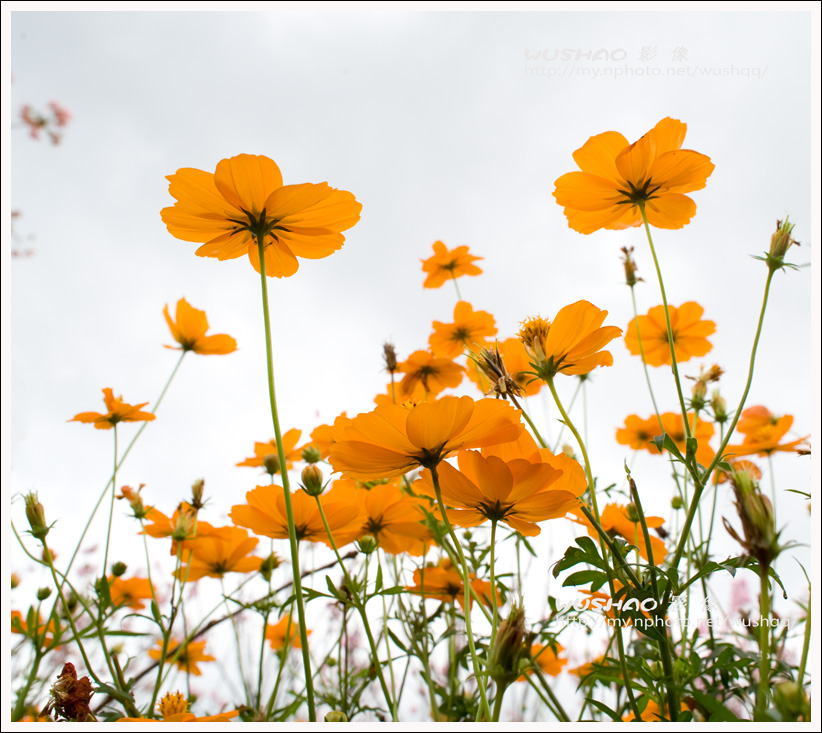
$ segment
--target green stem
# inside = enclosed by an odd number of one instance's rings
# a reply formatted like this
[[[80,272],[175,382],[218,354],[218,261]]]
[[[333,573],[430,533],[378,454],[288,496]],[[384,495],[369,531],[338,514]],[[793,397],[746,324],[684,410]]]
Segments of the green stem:
[[[498,628],[499,620],[498,616],[497,595],[495,572],[495,542],[497,523],[496,519],[492,521],[490,552],[490,576],[491,588],[492,612],[493,616],[492,625],[492,633],[489,648],[493,648]]]
[[[620,552],[609,535],[602,527],[597,518],[593,515],[588,507],[583,504],[579,507],[597,533],[600,542],[605,544],[630,581],[636,589],[642,589],[642,584],[627,561]]]
[[[393,722],[398,722],[396,706],[389,691],[383,674],[378,652],[365,609],[365,605],[360,599],[356,591],[356,587],[351,578],[341,558],[323,509],[319,495],[315,496],[321,518],[331,545],[339,565],[343,572],[346,584],[353,604],[359,613],[362,620],[370,648],[374,667],[391,714]],[[363,591],[367,595],[367,586]]]
[[[645,357],[644,348],[639,327],[638,314],[636,302],[634,286],[631,286],[631,297],[633,309],[635,329],[646,382],[660,429],[663,434],[665,431],[661,418],[661,414],[658,407],[650,380],[647,362]]]
[[[556,709],[555,713],[560,721],[565,722],[571,722],[569,717],[545,678],[541,669],[535,667],[534,672],[545,690]]]
[[[260,268],[262,298],[265,332],[268,383],[269,399],[277,449],[283,483],[283,489],[288,527],[294,589],[296,600],[306,687],[306,700],[310,722],[316,722],[313,681],[307,634],[296,532],[294,521],[287,467],[278,414],[274,381],[272,345],[263,236],[256,235]]]
[[[252,707],[252,702],[247,681],[244,672],[240,635],[234,615],[232,614],[228,605],[228,597],[225,588],[223,575],[220,578],[221,589],[227,613],[231,619],[231,623],[234,634],[237,652],[237,656],[239,671],[245,694],[248,707]]]
[[[391,699],[394,700],[394,707],[398,709],[398,701],[396,689],[396,682],[391,651],[391,644],[390,637],[388,633],[388,609],[386,603],[384,594],[380,594],[382,603],[383,613],[383,634],[387,656],[387,661],[391,685]],[[380,558],[380,551],[378,547],[377,554],[378,573],[382,576],[382,570]]]
[[[504,694],[507,688],[507,685],[499,685],[496,694],[494,702],[494,707],[492,715],[492,722],[498,722],[501,710]]]
[[[654,246],[645,210],[644,202],[640,202],[638,206],[642,216],[646,233],[654,263],[662,297],[666,321],[668,340],[672,363],[672,370],[679,400],[682,413],[686,438],[692,437],[687,418],[687,411],[676,359],[674,336],[670,320],[670,316],[664,284],[660,267]]]
[[[21,719],[25,711],[25,705],[28,694],[36,678],[39,668],[40,662],[43,656],[39,643],[35,643],[35,656],[25,684],[18,692],[15,705],[11,715],[11,721],[16,722]]]
[[[576,388],[570,399],[568,410],[572,410],[578,395],[582,388],[584,383],[582,380],[578,380]],[[558,449],[559,449],[565,425],[561,423],[556,440],[552,448],[550,449],[553,454],[556,454]]]
[[[535,437],[543,448],[548,449],[548,446],[546,442],[542,437],[532,420],[513,394],[508,394],[512,402],[520,411],[533,432]]]
[[[486,692],[486,685],[479,666],[479,661],[475,646],[471,621],[470,596],[470,578],[464,554],[447,514],[442,498],[436,466],[432,466],[430,470],[440,513],[449,535],[457,551],[461,565],[459,571],[462,576],[464,587],[464,610],[467,638],[474,672],[481,699],[480,715],[484,715],[487,721],[492,720]]]
[[[452,280],[454,284],[458,298],[458,302],[462,300],[456,277],[453,272],[453,270],[452,269],[451,274]]]
[[[801,690],[803,685],[806,666],[809,653],[809,649],[811,633],[811,598],[809,594],[807,610],[805,621],[805,628],[802,654],[797,676],[797,683]]]
[[[770,619],[770,592],[767,569],[760,566],[760,609],[759,632],[760,659],[759,680],[756,702],[756,720],[766,720],[766,713],[768,705],[768,698],[770,679],[769,623]]]
[[[102,575],[105,577],[107,573],[107,563],[109,550],[111,531],[113,520],[113,513],[116,489],[117,459],[118,450],[117,431],[117,425],[113,424],[114,442],[114,468],[112,476],[111,485],[112,489],[111,494],[110,509],[105,548]]]

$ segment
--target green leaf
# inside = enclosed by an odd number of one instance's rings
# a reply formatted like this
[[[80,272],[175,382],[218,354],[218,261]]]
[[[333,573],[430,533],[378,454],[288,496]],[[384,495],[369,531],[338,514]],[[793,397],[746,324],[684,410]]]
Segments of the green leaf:
[[[595,700],[591,698],[587,698],[588,703],[592,706],[598,709],[609,717],[616,722],[622,722],[622,718],[614,711],[602,702]]]
[[[689,694],[704,708],[712,715],[707,719],[711,722],[740,722],[739,718],[719,701],[703,693],[696,690],[691,690]]]
[[[601,571],[597,570],[586,570],[573,573],[563,582],[563,587],[582,585],[598,582],[597,588],[607,581],[607,575]],[[594,590],[593,585],[591,590]]]

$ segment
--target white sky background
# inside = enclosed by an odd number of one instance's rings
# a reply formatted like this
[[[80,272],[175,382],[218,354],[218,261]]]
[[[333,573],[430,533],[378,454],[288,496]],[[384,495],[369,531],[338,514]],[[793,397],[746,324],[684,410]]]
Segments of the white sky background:
[[[718,326],[706,364],[719,363],[726,370],[721,389],[732,407],[741,394],[766,274],[765,265],[749,257],[766,251],[776,220],[790,214],[803,247],[789,253],[791,262],[811,262],[812,27],[817,23],[805,12],[61,12],[16,12],[11,15],[11,121],[25,102],[40,110],[56,99],[74,114],[60,147],[30,139],[23,128],[10,132],[12,181],[6,206],[22,212],[15,229],[35,255],[9,262],[10,377],[6,383],[11,494],[37,490],[55,529],[49,541],[64,559],[111,472],[112,433],[65,421],[79,412],[103,410],[101,388],[110,387],[131,404],[155,399],[176,361],[161,309],[183,297],[207,313],[213,332],[234,335],[241,350],[227,357],[188,355],[160,410],[118,476],[118,485],[146,483],[145,500],[168,513],[202,475],[212,502],[203,518],[218,525],[261,477],[234,464],[252,454],[253,443],[273,437],[267,398],[259,279],[246,258],[223,262],[194,256],[197,245],[176,240],[165,229],[158,212],[173,203],[164,177],[185,166],[212,171],[220,159],[243,153],[268,155],[279,164],[286,183],[325,182],[354,193],[364,209],[341,251],[322,261],[305,261],[293,278],[269,281],[278,394],[282,425],[309,431],[339,414],[369,411],[387,380],[381,369],[382,341],[393,339],[402,358],[427,345],[432,320],[452,322],[455,289],[423,290],[421,264],[436,239],[484,257],[482,277],[459,280],[464,299],[495,316],[501,339],[513,335],[521,319],[585,299],[611,312],[605,323],[625,327],[632,316],[618,248],[633,244],[644,283],[636,287],[640,313],[661,302],[646,241],[640,229],[583,236],[572,231],[551,194],[557,177],[576,168],[571,154],[594,134],[616,129],[633,142],[666,115],[688,122],[685,146],[710,156],[717,167],[704,190],[692,195],[699,209],[691,224],[679,231],[654,231],[670,304],[696,299]],[[796,438],[818,426],[818,340],[812,345],[810,268],[775,277],[749,403],[794,415]],[[587,393],[591,456],[601,487],[622,480],[625,451],[612,437],[630,413],[648,417],[652,410],[639,363],[619,340],[611,345],[616,366],[596,372]],[[789,539],[809,543],[811,526],[804,499],[784,489],[811,490],[812,461],[778,453],[774,461],[780,495],[777,513]],[[632,465],[648,513],[670,517],[670,490],[665,461],[644,453]],[[526,601],[530,620],[536,620],[550,570],[572,535],[546,523],[543,554],[528,576],[537,580]],[[130,571],[142,567],[122,501],[115,507],[115,557],[133,557]],[[677,407],[667,369],[652,370],[661,410]],[[780,564],[796,600],[805,599],[799,567],[786,557]],[[555,436],[555,413],[540,397],[530,401],[535,418]],[[526,61],[541,50],[583,52],[580,61]],[[738,552],[720,525],[715,531],[717,554]],[[602,48],[619,60],[585,60]],[[137,428],[127,424],[119,430],[123,447]],[[26,521],[19,501],[11,509],[18,527]],[[702,360],[691,360],[680,371],[695,375]],[[576,380],[566,379],[562,394],[569,400]],[[792,552],[808,566],[810,549]],[[11,569],[24,567],[15,547]],[[573,598],[554,581],[550,592]],[[15,608],[30,601],[15,590]]]

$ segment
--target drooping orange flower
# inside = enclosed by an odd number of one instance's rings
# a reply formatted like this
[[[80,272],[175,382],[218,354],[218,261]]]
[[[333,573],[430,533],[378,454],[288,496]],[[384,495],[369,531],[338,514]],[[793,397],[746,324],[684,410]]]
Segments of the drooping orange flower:
[[[59,630],[59,626],[55,618],[51,618],[47,626],[42,623],[42,618],[38,617],[38,625],[36,631],[37,635],[42,635],[46,631],[43,641],[44,645],[49,645],[53,640],[55,635]],[[20,611],[11,610],[11,632],[30,636],[31,632],[27,624],[27,620]]]
[[[141,408],[149,403],[143,403],[136,405],[130,405],[122,401],[122,396],[114,397],[112,388],[103,388],[104,399],[108,412],[104,414],[93,412],[79,413],[68,422],[77,421],[84,423],[93,423],[96,429],[111,429],[116,424],[122,422],[152,421],[156,418],[153,414],[141,411]]]
[[[564,174],[555,183],[554,197],[564,211],[571,228],[583,234],[590,234],[602,228],[616,230],[638,226],[643,222],[639,206],[644,206],[649,224],[662,229],[678,229],[689,223],[697,210],[693,200],[683,194],[703,189],[714,168],[709,157],[691,150],[681,149],[687,128],[686,123],[666,117],[635,143],[629,144],[624,136],[616,132],[606,132],[590,138],[573,156],[581,170]]]
[[[281,651],[286,644],[291,647],[298,649],[302,648],[299,632],[299,627],[296,621],[293,621],[291,615],[286,612],[277,624],[268,624],[265,633],[265,639],[269,641],[271,648],[275,651]],[[313,632],[309,629],[307,629],[307,636]]]
[[[516,681],[525,681],[527,676],[533,673],[534,666],[538,665],[544,674],[551,676],[557,676],[561,673],[562,669],[568,662],[567,658],[560,658],[560,654],[564,651],[564,647],[558,644],[553,647],[549,645],[535,644],[531,646],[531,655],[532,666],[526,669],[526,674],[521,675]]]
[[[808,435],[792,441],[780,443],[792,426],[794,418],[790,414],[778,418],[772,415],[767,421],[749,414],[748,418],[743,424],[747,431],[741,444],[727,446],[726,453],[736,458],[752,455],[766,456],[775,452],[792,452],[807,441]]]
[[[505,461],[495,455],[484,457],[480,452],[464,450],[458,453],[459,471],[448,463],[439,464],[438,471],[443,503],[452,509],[447,510],[449,521],[464,527],[475,527],[487,521],[501,521],[525,536],[537,536],[542,530],[536,523],[563,516],[578,506],[577,496],[569,492],[553,490],[553,486],[562,473],[546,463],[517,459]],[[415,486],[418,491],[430,497],[436,497],[432,474],[427,468]]]
[[[668,412],[660,415],[663,430],[660,430],[659,421],[655,415],[644,420],[636,415],[627,416],[624,428],[616,430],[617,443],[630,446],[633,450],[647,450],[653,454],[659,453],[652,439],[664,432],[669,435],[679,450],[685,455],[686,449],[686,441],[681,414]],[[706,467],[712,462],[715,454],[709,443],[714,433],[714,425],[697,417],[695,429],[693,423],[693,413],[688,413],[692,436],[698,440],[696,455],[697,462]]]
[[[280,171],[275,162],[267,157],[244,154],[220,161],[214,174],[191,168],[184,168],[169,176],[169,193],[177,200],[175,204],[162,210],[161,216],[172,236],[185,241],[204,243],[196,252],[197,256],[214,257],[220,260],[233,259],[247,254],[256,271],[260,272],[259,253],[255,235],[263,236],[266,274],[271,277],[292,276],[299,268],[298,258],[321,259],[340,249],[345,241],[342,232],[354,226],[359,220],[362,207],[350,192],[331,188],[327,183],[284,185]]]
[[[418,568],[414,572],[413,577],[414,585],[405,587],[411,593],[438,600],[445,603],[452,603],[456,600],[464,610],[464,585],[460,574],[446,558],[437,566],[430,566],[423,569]],[[489,582],[480,580],[473,574],[469,574],[470,585],[482,601],[488,606],[492,606],[492,588]],[[501,592],[497,590],[497,606],[502,605]],[[473,606],[473,596],[469,596],[471,606]]]
[[[236,525],[249,528],[256,534],[278,539],[289,539],[289,529],[282,486],[273,485],[259,486],[246,494],[247,504],[233,506],[229,516]],[[322,497],[323,509],[335,542],[338,548],[353,541],[359,534],[364,521],[361,504],[351,493],[356,490],[346,485],[333,488]],[[302,490],[291,493],[293,518],[297,539],[310,542],[322,542],[331,546],[315,499]]]
[[[515,440],[523,430],[519,413],[505,401],[490,399],[475,401],[469,397],[457,397],[447,396],[437,401],[409,407],[401,405],[383,405],[368,413],[360,414],[348,424],[340,428],[338,440],[331,448],[329,458],[335,472],[342,472],[344,478],[353,478],[365,481],[398,476],[417,466],[431,467],[461,448],[476,448]]]
[[[192,713],[188,712],[189,701],[178,691],[174,693],[168,693],[161,698],[157,706],[157,711],[162,720],[150,718],[130,718],[126,717],[118,719],[117,722],[168,722],[177,723],[200,722],[228,722],[239,715],[239,710],[234,710],[218,714],[213,716],[197,717]]]
[[[183,297],[177,303],[175,316],[176,322],[170,317],[168,305],[164,307],[164,315],[174,340],[178,343],[179,347],[167,346],[165,348],[188,351],[204,355],[220,355],[234,352],[237,348],[235,339],[225,334],[206,336],[208,328],[208,322],[204,311],[193,308]]]
[[[611,366],[613,362],[611,352],[599,350],[623,332],[615,326],[601,327],[608,313],[583,300],[562,308],[552,322],[538,316],[529,318],[522,322],[518,335],[530,357],[540,378],[552,377],[558,373],[573,375],[587,374],[598,366]]]
[[[143,601],[152,599],[152,587],[150,581],[146,578],[142,578],[136,577],[128,579],[124,579],[120,577],[109,578],[109,590],[112,602],[115,607],[122,606],[126,606],[135,610],[141,610],[147,606]]]
[[[399,385],[399,393],[405,398],[413,394],[418,384],[422,384],[426,394],[437,395],[445,389],[457,387],[462,380],[464,373],[464,368],[450,359],[437,357],[427,351],[419,350],[412,353],[406,361],[398,364],[398,371],[405,375]]]
[[[170,659],[176,654],[175,663],[179,671],[189,673],[199,677],[202,673],[197,664],[206,662],[217,661],[215,657],[204,653],[205,641],[197,642],[191,642],[179,651],[180,641],[172,638],[169,642],[165,658]],[[151,649],[148,653],[151,658],[157,660],[161,659],[163,642],[158,640],[158,649]]]
[[[494,336],[497,332],[492,315],[484,311],[474,311],[473,306],[465,301],[459,301],[454,310],[454,322],[448,324],[437,321],[433,323],[434,332],[429,339],[429,346],[435,356],[453,359],[459,356],[465,349],[476,350],[487,346],[487,338]]]
[[[682,304],[679,308],[669,305],[668,310],[670,318],[677,363],[685,362],[694,357],[704,356],[711,351],[712,345],[706,338],[716,331],[715,322],[701,319],[705,309],[693,301]],[[638,317],[630,322],[625,333],[625,343],[632,355],[641,355],[636,326],[638,322],[646,364],[653,366],[672,365],[664,307],[660,305],[650,309],[647,315]]]
[[[641,525],[638,521],[634,522],[628,515],[627,507],[612,503],[605,506],[600,516],[600,525],[605,532],[614,532],[622,537],[638,549],[639,553],[644,559],[648,560],[648,553]],[[649,534],[655,566],[663,563],[667,552],[664,542],[657,537]],[[586,526],[591,537],[598,537],[597,531],[584,514],[573,512],[576,516],[575,521]],[[648,529],[661,527],[664,523],[664,518],[653,516],[645,516]]]
[[[736,425],[736,431],[746,436],[753,433],[760,428],[777,422],[778,418],[765,406],[757,405],[745,409],[742,413]]]
[[[186,563],[179,571],[179,577],[191,582],[206,577],[221,578],[228,572],[248,573],[259,570],[263,559],[255,556],[248,556],[260,541],[256,538],[248,536],[247,530],[237,527],[228,526],[215,528],[208,536],[199,536],[187,543],[183,559]]]
[[[352,494],[360,501],[365,519],[359,534],[370,534],[377,539],[382,550],[395,555],[404,552],[417,556],[424,554],[432,538],[431,531],[421,523],[423,516],[415,499],[403,493],[395,483],[376,485],[369,489],[352,489]],[[342,479],[334,484],[352,483]]]
[[[423,285],[424,288],[440,288],[448,279],[455,279],[464,275],[476,276],[481,274],[482,270],[473,263],[484,258],[470,255],[468,246],[461,246],[449,251],[442,241],[436,241],[433,245],[434,255],[426,260],[422,260],[423,270],[427,275]]]
[[[254,449],[255,455],[236,464],[237,466],[256,467],[265,467],[265,457],[271,455],[278,457],[278,448],[276,439],[271,439],[268,443],[255,442]],[[287,462],[287,470],[293,468],[293,461],[300,460],[301,457],[302,447],[296,447],[301,435],[301,431],[297,429],[291,429],[282,435],[283,449]]]

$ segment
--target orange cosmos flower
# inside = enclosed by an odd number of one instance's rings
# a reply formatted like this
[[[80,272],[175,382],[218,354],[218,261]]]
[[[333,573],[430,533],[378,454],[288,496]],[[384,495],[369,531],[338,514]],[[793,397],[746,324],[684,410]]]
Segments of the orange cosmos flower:
[[[174,638],[169,641],[166,658],[170,659],[176,654],[175,664],[180,672],[186,672],[199,677],[202,673],[198,666],[199,663],[216,661],[215,657],[204,653],[205,641],[197,642],[190,642],[185,648],[178,652],[180,642]],[[162,640],[158,640],[159,649],[151,649],[148,653],[152,659],[159,660],[162,656],[162,648],[163,644]]]
[[[434,332],[429,339],[429,346],[435,356],[453,359],[460,355],[464,349],[476,350],[487,346],[486,337],[493,337],[497,332],[493,317],[485,311],[474,311],[470,303],[463,301],[458,301],[454,311],[454,323],[446,324],[437,321],[433,323]]]
[[[779,420],[768,408],[758,405],[744,409],[736,425],[736,430],[744,435],[750,435],[760,428],[771,424],[775,424]]]
[[[517,459],[505,461],[495,455],[485,457],[478,452],[465,450],[458,453],[459,471],[448,463],[439,464],[438,471],[443,503],[454,508],[447,511],[452,522],[464,527],[478,526],[488,520],[501,521],[525,536],[536,536],[542,531],[535,523],[562,516],[578,506],[577,497],[571,492],[551,490],[562,473],[547,463]],[[426,469],[415,486],[422,493],[430,497],[436,497],[431,471]]]
[[[450,359],[437,357],[426,351],[418,350],[411,354],[407,361],[398,364],[398,371],[405,374],[398,387],[399,393],[405,397],[412,395],[418,384],[422,384],[426,394],[437,395],[445,389],[458,386],[462,380],[465,369]]]
[[[297,257],[321,259],[340,249],[344,243],[343,232],[359,222],[361,207],[352,193],[331,188],[327,183],[285,185],[276,162],[266,157],[245,154],[220,161],[214,174],[191,168],[183,168],[167,178],[170,182],[169,193],[177,200],[175,204],[162,210],[161,217],[172,235],[185,241],[204,243],[196,252],[197,256],[214,257],[220,260],[233,259],[247,254],[256,271],[260,271],[259,253],[255,235],[263,236],[266,274],[272,277],[292,276],[299,267]]]
[[[700,320],[705,310],[695,302],[687,302],[678,308],[669,304],[668,308],[677,362],[681,363],[706,354],[713,348],[707,337],[716,331],[715,322],[707,320]],[[653,366],[672,365],[664,307],[660,305],[653,308],[645,315],[632,320],[626,329],[625,338],[626,345],[632,355],[640,355],[640,350],[635,326],[638,322],[646,364]]]
[[[444,559],[439,566],[430,566],[423,569],[416,569],[413,576],[414,585],[405,587],[411,593],[438,600],[445,603],[452,603],[456,600],[464,610],[464,585],[461,576],[453,566],[448,559]],[[474,574],[469,574],[469,581],[476,594],[487,606],[491,606],[492,591],[490,582],[478,580]],[[498,589],[497,596],[497,606],[502,605],[501,594]],[[473,597],[469,595],[471,607],[473,604]]]
[[[603,530],[618,534],[639,550],[639,554],[648,561],[648,552],[641,526],[638,521],[634,522],[628,515],[628,507],[616,504],[608,504],[601,513],[600,524]],[[664,562],[667,551],[663,541],[656,537],[650,536],[655,566]],[[598,537],[597,531],[584,515],[579,513],[574,521],[586,526],[591,537]],[[649,529],[661,527],[664,523],[664,518],[653,516],[646,516],[646,523]]]
[[[198,717],[188,711],[189,702],[179,691],[174,693],[168,693],[159,700],[157,710],[162,720],[147,718],[121,718],[116,722],[172,722],[177,723],[200,722],[228,722],[239,715],[239,709],[212,716]]]
[[[523,430],[519,411],[514,409],[505,401],[486,399],[475,401],[469,397],[447,396],[437,401],[408,407],[401,405],[383,405],[368,413],[360,414],[347,425],[341,426],[338,435],[338,442],[331,446],[329,458],[335,472],[343,472],[343,477],[367,481],[401,475],[417,466],[431,467],[459,449],[482,447],[515,440]]]
[[[756,482],[760,481],[762,477],[762,473],[758,466],[752,462],[744,459],[731,459],[727,461],[731,467],[731,471],[720,470],[718,473],[718,483],[724,483],[731,480],[731,476],[740,472],[747,472]]]
[[[276,625],[268,624],[265,633],[265,638],[269,641],[271,648],[275,651],[281,651],[286,644],[297,649],[302,649],[299,633],[299,627],[297,623],[293,622],[290,614],[285,614]],[[312,631],[307,629],[307,635],[311,635]]]
[[[53,640],[55,634],[60,630],[55,618],[51,618],[47,626],[42,623],[42,618],[38,616],[36,634],[39,636],[47,632],[42,640],[45,645],[49,645]],[[30,630],[27,624],[27,620],[20,611],[11,610],[11,632],[28,636],[32,636],[33,630]]]
[[[526,669],[526,673],[518,677],[517,681],[526,681],[526,674],[532,675],[534,666],[538,665],[544,674],[551,676],[558,676],[561,672],[563,666],[567,665],[568,661],[566,658],[560,658],[559,655],[564,651],[564,647],[558,644],[553,647],[546,645],[535,644],[531,646],[531,655],[532,666]]]
[[[164,315],[174,340],[180,345],[179,347],[167,346],[165,348],[187,351],[205,355],[218,355],[232,353],[237,348],[235,339],[225,334],[206,336],[208,328],[208,323],[205,312],[191,307],[183,297],[178,302],[176,308],[176,323],[171,318],[167,304],[164,309]]]
[[[151,600],[153,596],[151,582],[146,578],[140,578],[136,577],[125,580],[121,577],[114,577],[109,579],[109,590],[112,602],[115,607],[122,606],[127,606],[135,610],[140,610],[146,607],[144,600]]]
[[[468,246],[461,246],[449,251],[442,241],[436,241],[433,245],[434,255],[427,260],[423,260],[423,270],[427,275],[423,288],[439,288],[449,279],[453,279],[465,275],[477,276],[481,274],[482,270],[472,263],[484,258],[470,255]]]
[[[315,447],[319,453],[320,457],[323,459],[327,458],[330,447],[334,441],[332,432],[333,428],[329,425],[321,425],[314,429],[310,434],[311,441],[309,445]],[[347,418],[345,411],[340,417]]]
[[[188,564],[180,569],[178,577],[193,581],[206,577],[222,578],[228,572],[248,573],[259,570],[263,559],[255,556],[249,556],[260,540],[248,536],[247,531],[237,527],[227,526],[216,528],[207,536],[201,536],[187,543],[186,549],[191,553],[184,557]]]
[[[142,412],[140,409],[149,403],[130,405],[122,402],[122,396],[114,398],[112,388],[103,388],[104,399],[108,412],[104,414],[93,412],[79,413],[68,422],[77,421],[84,423],[93,423],[96,429],[110,429],[120,422],[153,421],[156,416],[147,412]]]
[[[374,401],[375,405],[391,405],[398,404],[409,401],[415,404],[430,401],[426,399],[426,391],[422,381],[418,381],[414,385],[410,393],[403,393],[399,382],[394,383],[393,388],[390,382],[386,384],[385,392],[379,394],[375,396]]]
[[[790,414],[778,418],[772,415],[767,422],[761,421],[757,423],[756,416],[749,415],[743,426],[748,430],[741,444],[727,446],[726,453],[738,457],[753,455],[766,456],[775,452],[790,452],[794,451],[807,440],[808,436],[792,441],[780,443],[792,426],[794,418]]]
[[[714,166],[708,157],[695,151],[681,149],[688,125],[678,120],[666,117],[637,142],[630,145],[626,138],[617,132],[608,132],[592,137],[573,156],[581,170],[563,175],[555,183],[554,198],[562,206],[571,228],[583,234],[589,234],[602,228],[616,230],[639,226],[642,222],[640,207],[644,206],[649,224],[664,229],[679,229],[688,223],[697,211],[694,202],[684,194],[704,188]]]
[[[394,555],[406,552],[417,557],[425,553],[432,538],[431,531],[421,523],[422,517],[418,503],[415,499],[403,493],[396,484],[389,483],[376,485],[369,489],[360,489],[352,488],[353,494],[360,502],[365,519],[359,534],[370,534],[378,540],[380,549]],[[354,483],[343,480],[335,483],[335,487],[339,484]]]
[[[522,322],[518,335],[525,347],[540,378],[547,379],[559,372],[574,375],[586,374],[599,366],[611,366],[613,362],[611,352],[599,350],[623,332],[615,326],[600,327],[609,311],[603,311],[587,301],[579,301],[561,309],[557,314],[553,322],[538,316],[529,318]]]
[[[680,413],[668,412],[659,416],[664,430],[660,430],[659,421],[655,415],[643,420],[635,415],[629,416],[626,420],[625,428],[617,429],[616,438],[619,444],[630,446],[633,450],[640,450],[644,449],[654,454],[659,453],[652,439],[664,432],[669,435],[679,450],[685,455],[686,449],[686,441],[682,419]],[[695,430],[693,423],[693,413],[689,413],[688,418],[692,434],[698,441],[696,459],[699,464],[707,467],[712,461],[715,454],[709,442],[714,433],[714,426],[710,423],[697,418]]]
[[[255,442],[254,450],[255,455],[236,464],[237,466],[258,467],[265,467],[265,457],[271,455],[278,457],[278,447],[275,439],[272,439],[266,443]],[[297,429],[291,429],[282,435],[283,445],[283,449],[287,462],[287,469],[293,468],[292,461],[300,460],[302,451],[301,447],[297,448],[297,444],[301,436],[301,431]]]
[[[170,518],[153,507],[149,508],[146,514],[147,522],[144,526],[144,533],[155,538],[172,538],[170,554],[177,555],[177,542],[183,542],[182,547],[186,549],[188,541],[200,537],[204,537],[213,533],[215,529],[212,525],[197,518],[197,512],[187,503],[182,501]]]
[[[668,722],[669,718],[667,717],[668,709],[667,704],[665,707],[665,713],[663,713],[658,704],[653,700],[649,700],[644,710],[640,712],[640,720],[646,722]],[[635,715],[631,712],[623,718],[623,722],[631,722],[636,720]],[[681,711],[688,711],[689,709],[685,702],[681,702]]]
[[[289,539],[289,533],[283,488],[274,484],[266,486],[259,486],[246,494],[247,504],[233,506],[229,516],[236,525],[249,528],[256,534],[278,539]],[[322,501],[323,509],[335,542],[338,548],[353,541],[359,534],[363,523],[362,507],[352,494],[353,489],[348,486],[336,486],[325,494]],[[291,494],[293,516],[297,539],[312,542],[322,542],[331,546],[315,499],[301,489]]]

